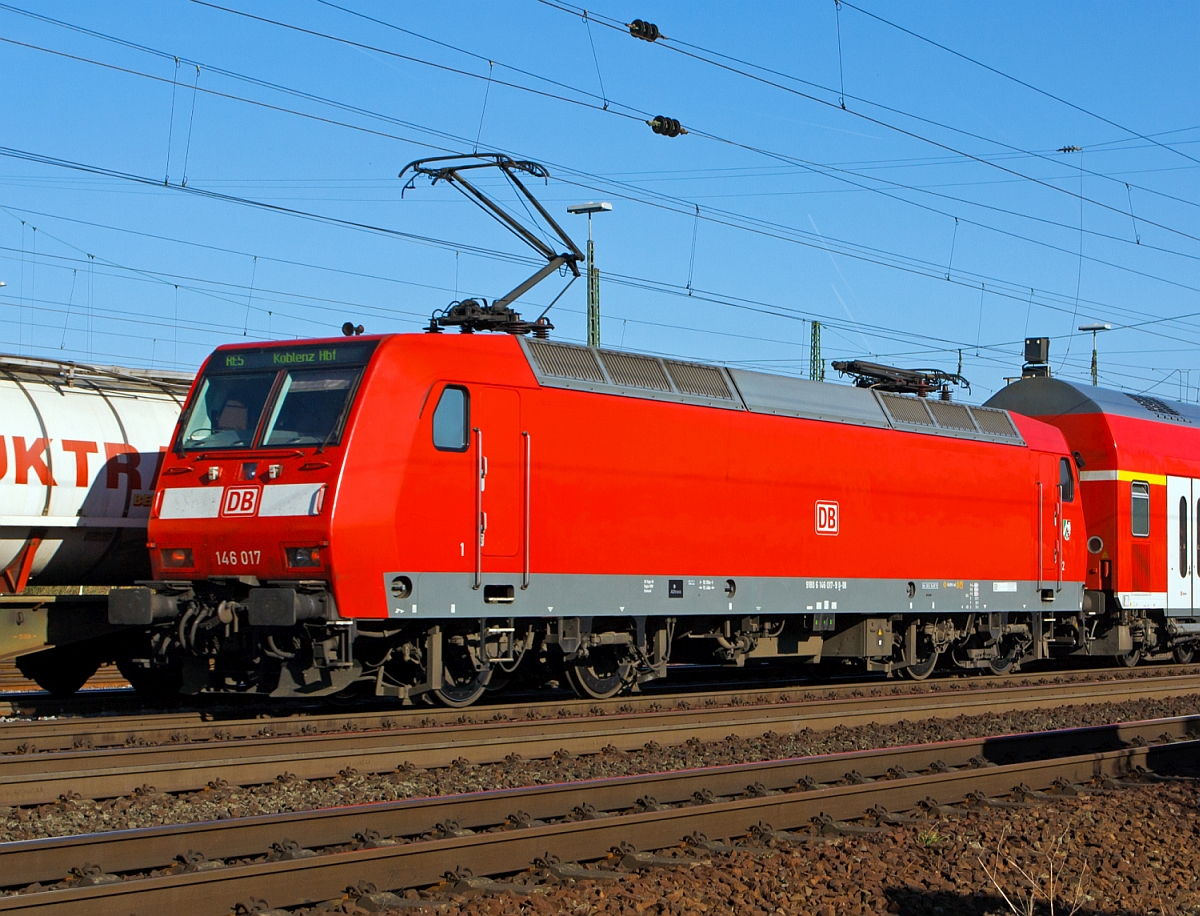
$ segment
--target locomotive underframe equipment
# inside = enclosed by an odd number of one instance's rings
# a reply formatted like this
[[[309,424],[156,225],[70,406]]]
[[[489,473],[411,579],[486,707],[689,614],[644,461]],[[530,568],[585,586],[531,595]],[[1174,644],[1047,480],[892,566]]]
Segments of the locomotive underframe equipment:
[[[218,578],[200,582],[154,581],[112,592],[110,618],[129,634],[118,651],[118,665],[136,687],[151,692],[268,694],[277,697],[363,694],[395,698],[407,704],[421,697],[452,707],[467,706],[518,677],[535,684],[559,680],[585,698],[607,698],[668,675],[668,663],[740,667],[777,660],[813,666],[856,665],[867,671],[922,680],[941,666],[1004,673],[1018,669],[1023,661],[1082,655],[1111,655],[1129,665],[1147,657],[1164,657],[1200,642],[1200,624],[1156,621],[1142,613],[1121,610],[1112,598],[1092,598],[1089,611],[1050,613],[972,612],[936,615],[801,614],[677,617],[636,615],[630,617],[476,618],[431,622],[342,619],[324,580],[260,582],[236,578]]]

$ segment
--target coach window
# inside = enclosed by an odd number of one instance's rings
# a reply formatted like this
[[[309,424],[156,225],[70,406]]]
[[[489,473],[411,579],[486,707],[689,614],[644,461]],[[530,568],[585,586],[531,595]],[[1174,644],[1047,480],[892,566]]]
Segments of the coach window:
[[[433,416],[433,443],[436,449],[447,451],[465,451],[468,446],[469,414],[469,397],[466,389],[458,386],[447,386],[442,392]]]
[[[1181,495],[1179,505],[1179,566],[1181,577],[1185,578],[1189,575],[1188,526],[1188,498]]]
[[[1131,485],[1131,527],[1133,535],[1139,537],[1148,537],[1150,532],[1150,495],[1149,484],[1145,482],[1135,481]]]
[[[1074,498],[1074,480],[1070,460],[1066,458],[1060,458],[1060,481],[1059,485],[1062,499],[1063,502],[1073,502]]]

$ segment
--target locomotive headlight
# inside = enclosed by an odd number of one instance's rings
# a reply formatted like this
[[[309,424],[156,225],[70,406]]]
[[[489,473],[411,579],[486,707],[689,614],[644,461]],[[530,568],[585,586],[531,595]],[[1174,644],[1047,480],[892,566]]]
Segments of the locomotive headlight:
[[[320,547],[293,547],[285,548],[285,553],[287,565],[294,568],[313,568],[321,566]]]
[[[163,567],[168,568],[189,568],[194,565],[193,558],[193,554],[191,548],[163,548],[160,552],[160,557]]]

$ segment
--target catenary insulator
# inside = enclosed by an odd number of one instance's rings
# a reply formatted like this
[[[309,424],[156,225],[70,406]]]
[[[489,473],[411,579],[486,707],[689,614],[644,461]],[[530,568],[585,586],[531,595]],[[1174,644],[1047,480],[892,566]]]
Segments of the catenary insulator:
[[[635,19],[629,25],[630,34],[634,37],[651,42],[663,37],[658,27],[653,23],[639,19]]]
[[[657,134],[669,137],[676,137],[682,134],[686,134],[689,132],[682,127],[678,119],[670,118],[660,115],[646,122],[652,129]]]

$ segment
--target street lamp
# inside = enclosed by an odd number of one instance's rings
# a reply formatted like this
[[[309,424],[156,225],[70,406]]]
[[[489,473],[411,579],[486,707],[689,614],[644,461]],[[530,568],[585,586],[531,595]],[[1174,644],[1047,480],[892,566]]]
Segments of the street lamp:
[[[599,273],[594,261],[594,251],[592,235],[592,214],[612,211],[612,204],[608,202],[589,202],[581,204],[570,205],[566,208],[568,213],[575,215],[586,214],[588,218],[587,267],[587,344],[597,348],[600,344],[600,320]]]
[[[1105,323],[1092,323],[1079,326],[1079,330],[1084,332],[1089,331],[1093,333],[1093,347],[1091,367],[1091,375],[1093,387],[1098,385],[1098,367],[1097,344],[1097,336],[1098,332],[1112,330],[1111,324]]]

